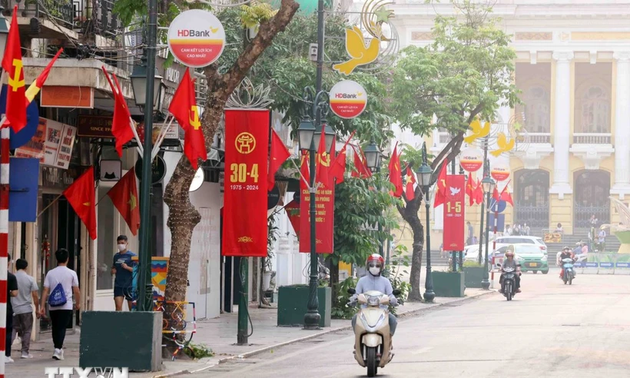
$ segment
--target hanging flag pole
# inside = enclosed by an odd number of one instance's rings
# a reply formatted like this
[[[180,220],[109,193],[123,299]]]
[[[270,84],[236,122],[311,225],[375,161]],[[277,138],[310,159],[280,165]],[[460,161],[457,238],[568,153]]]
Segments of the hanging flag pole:
[[[159,152],[162,143],[163,143],[166,134],[170,128],[172,124],[175,119],[175,117],[171,115],[170,114],[162,125],[160,132],[152,151],[151,156],[151,160],[153,161]],[[170,117],[170,121],[168,121],[169,119]]]
[[[9,189],[10,159],[9,155],[10,151],[10,127],[3,127],[0,131],[0,230],[0,293],[7,293],[8,263],[8,257],[9,241],[8,237],[9,225]],[[6,329],[7,297],[2,294],[0,304],[0,340],[5,340],[6,334]],[[0,358],[5,356],[5,343],[0,343]],[[0,365],[0,377],[4,378],[4,358],[3,357]]]

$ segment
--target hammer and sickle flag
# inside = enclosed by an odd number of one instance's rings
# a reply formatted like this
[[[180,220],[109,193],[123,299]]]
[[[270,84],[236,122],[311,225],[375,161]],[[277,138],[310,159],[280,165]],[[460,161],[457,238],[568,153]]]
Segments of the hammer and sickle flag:
[[[207,153],[205,145],[205,141],[200,121],[199,108],[196,103],[194,83],[187,68],[182,79],[174,95],[169,107],[169,111],[177,121],[185,132],[184,147],[184,153],[188,158],[194,169],[198,169],[198,158],[203,161],[207,160]]]
[[[9,123],[13,129],[17,133],[27,124],[27,103],[25,100],[25,92],[26,92],[19,32],[17,20],[18,10],[16,5],[13,12],[10,29],[2,62],[2,67],[8,77],[8,85],[6,109],[6,122],[3,126]]]

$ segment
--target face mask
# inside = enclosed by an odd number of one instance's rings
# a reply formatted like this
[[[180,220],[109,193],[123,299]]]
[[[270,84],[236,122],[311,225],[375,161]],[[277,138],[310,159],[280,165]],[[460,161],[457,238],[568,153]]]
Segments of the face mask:
[[[378,267],[370,267],[369,270],[372,275],[376,276],[380,274],[380,268]]]
[[[127,244],[118,244],[118,250],[121,252],[125,250],[127,246],[125,245]]]

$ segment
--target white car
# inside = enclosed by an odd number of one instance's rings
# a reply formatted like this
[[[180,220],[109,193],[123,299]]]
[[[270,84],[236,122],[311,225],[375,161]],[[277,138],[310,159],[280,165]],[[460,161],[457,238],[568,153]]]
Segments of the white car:
[[[520,244],[532,244],[538,246],[543,253],[547,253],[547,247],[545,243],[542,238],[538,237],[528,236],[501,236],[496,239],[496,250],[509,245]]]

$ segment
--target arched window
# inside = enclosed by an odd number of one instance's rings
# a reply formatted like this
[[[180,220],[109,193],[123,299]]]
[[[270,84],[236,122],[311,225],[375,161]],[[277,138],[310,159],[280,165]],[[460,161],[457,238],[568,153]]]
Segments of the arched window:
[[[599,86],[590,86],[581,94],[581,118],[579,124],[580,126],[577,132],[586,133],[610,133],[610,97],[608,91]]]
[[[540,86],[532,86],[525,91],[523,98],[523,103],[524,122],[528,131],[536,133],[550,133],[550,94],[546,89]]]

